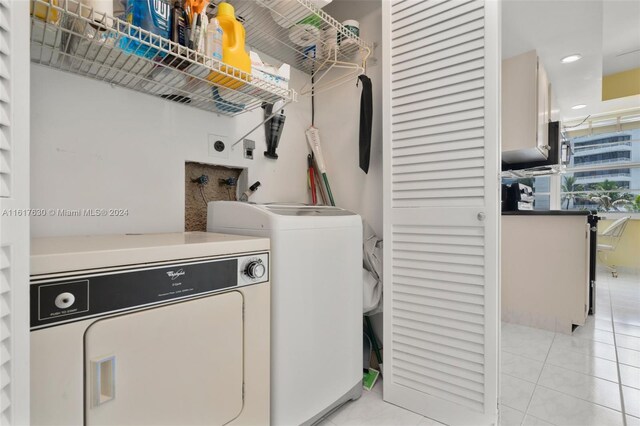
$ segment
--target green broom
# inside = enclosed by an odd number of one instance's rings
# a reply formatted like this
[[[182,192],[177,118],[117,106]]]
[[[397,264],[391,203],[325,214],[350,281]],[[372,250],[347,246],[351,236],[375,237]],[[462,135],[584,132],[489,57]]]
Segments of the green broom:
[[[307,141],[315,157],[316,162],[320,173],[324,182],[327,192],[329,198],[332,206],[336,205],[334,200],[326,171],[326,168],[320,142],[319,130],[315,127],[311,126],[306,132]]]

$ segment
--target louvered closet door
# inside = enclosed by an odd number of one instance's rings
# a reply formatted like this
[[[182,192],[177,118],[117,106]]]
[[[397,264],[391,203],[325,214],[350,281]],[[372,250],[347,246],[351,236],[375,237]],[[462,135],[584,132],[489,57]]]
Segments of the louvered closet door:
[[[26,211],[29,206],[29,2],[17,0],[0,0],[0,425],[29,425],[29,218]]]
[[[453,0],[387,0],[383,4],[384,63],[385,67],[384,90],[384,174],[385,251],[384,336],[385,345],[384,400],[448,424],[493,424],[497,419],[498,351],[498,282],[499,201],[498,194],[499,134],[499,49],[498,4],[494,2]]]

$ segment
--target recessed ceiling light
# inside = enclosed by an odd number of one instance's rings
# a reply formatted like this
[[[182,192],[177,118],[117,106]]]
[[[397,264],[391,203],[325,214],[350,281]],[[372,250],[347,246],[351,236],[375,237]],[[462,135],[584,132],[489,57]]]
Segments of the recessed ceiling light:
[[[577,110],[585,108],[588,105],[583,104],[579,104],[571,107],[573,110]]]
[[[561,62],[564,64],[571,63],[580,60],[582,57],[582,55],[578,54],[572,54],[561,59]]]

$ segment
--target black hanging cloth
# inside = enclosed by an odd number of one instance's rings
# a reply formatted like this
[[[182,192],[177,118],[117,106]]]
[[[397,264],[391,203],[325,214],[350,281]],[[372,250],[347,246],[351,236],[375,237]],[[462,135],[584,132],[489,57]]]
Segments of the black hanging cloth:
[[[373,113],[372,106],[372,84],[370,78],[363,74],[358,77],[362,83],[362,87],[360,111],[359,138],[359,167],[366,173],[368,173],[370,160],[372,125],[372,117]]]

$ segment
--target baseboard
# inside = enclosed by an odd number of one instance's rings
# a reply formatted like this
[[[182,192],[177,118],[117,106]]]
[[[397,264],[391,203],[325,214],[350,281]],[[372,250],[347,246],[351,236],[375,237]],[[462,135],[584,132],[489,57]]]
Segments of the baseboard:
[[[361,381],[358,381],[351,389],[329,406],[313,417],[302,424],[302,426],[310,426],[319,423],[326,417],[332,413],[346,403],[352,400],[356,400],[360,398],[362,394],[363,390],[363,386]]]

